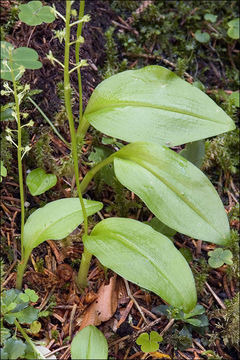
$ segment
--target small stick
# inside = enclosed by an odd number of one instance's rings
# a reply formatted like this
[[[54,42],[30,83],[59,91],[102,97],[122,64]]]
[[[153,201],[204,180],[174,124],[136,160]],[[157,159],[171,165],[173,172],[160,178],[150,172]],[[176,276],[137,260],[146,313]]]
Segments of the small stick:
[[[146,324],[150,324],[149,323],[146,319],[141,308],[135,299],[132,294],[127,280],[125,279],[123,279],[125,284],[128,296],[129,296],[134,303],[141,315],[143,319]]]
[[[69,331],[69,335],[70,339],[72,338],[73,322],[77,307],[77,304],[74,304],[74,305],[71,312],[70,317]]]
[[[55,353],[60,351],[61,350],[65,349],[69,347],[69,345],[64,345],[66,346],[63,346],[51,352],[44,356],[47,358],[54,354]]]
[[[219,297],[218,296],[213,290],[207,282],[205,282],[205,284],[213,296],[220,306],[224,309],[226,309],[226,307]]]

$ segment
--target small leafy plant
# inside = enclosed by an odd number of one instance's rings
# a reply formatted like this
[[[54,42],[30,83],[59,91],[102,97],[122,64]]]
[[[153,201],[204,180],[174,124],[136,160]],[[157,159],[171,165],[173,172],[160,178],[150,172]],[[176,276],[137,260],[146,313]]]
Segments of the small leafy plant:
[[[156,331],[152,331],[151,330],[150,335],[147,333],[143,333],[139,335],[136,341],[137,344],[141,346],[141,350],[144,352],[148,353],[149,352],[154,352],[158,350],[159,348],[159,342],[162,342],[163,338],[163,337],[159,335]]]
[[[1,359],[16,359],[20,358],[33,359],[33,358],[40,359],[45,359],[43,354],[47,349],[42,346],[36,345],[30,338],[27,333],[34,334],[38,333],[41,328],[41,324],[37,319],[45,314],[34,307],[32,303],[34,303],[38,300],[38,296],[34,290],[26,289],[24,292],[14,289],[9,290],[4,290],[1,295],[1,345],[2,347],[0,351]],[[24,338],[25,342],[18,338],[14,332],[5,327],[3,323],[8,323],[8,327],[15,325],[15,326]],[[23,324],[27,324],[31,327],[28,329],[22,327]]]
[[[228,250],[225,250],[221,248],[217,248],[217,249],[208,252],[209,257],[208,261],[209,265],[213,268],[217,268],[221,267],[224,263],[230,265],[234,264],[233,263],[232,259],[233,255],[231,251],[227,249]]]
[[[13,83],[13,89],[7,84],[8,93],[15,95],[12,116],[16,119],[18,139],[17,145],[21,209],[21,260],[18,266],[16,287],[21,290],[24,271],[33,249],[46,240],[60,240],[67,236],[82,223],[84,223],[84,250],[76,283],[81,288],[87,287],[87,277],[92,255],[96,256],[103,265],[142,287],[154,292],[180,311],[178,315],[181,320],[189,324],[199,324],[200,320],[191,318],[200,314],[198,309],[194,312],[197,299],[193,275],[187,262],[168,237],[150,226],[129,218],[110,218],[100,221],[89,234],[88,217],[101,210],[103,203],[84,199],[83,195],[93,177],[108,164],[113,165],[116,178],[125,187],[139,196],[156,218],[169,228],[194,238],[225,246],[229,244],[230,234],[227,216],[222,203],[214,187],[200,169],[186,159],[188,146],[182,156],[170,148],[176,146],[205,139],[234,129],[235,125],[231,118],[205,94],[197,88],[186,82],[168,69],[155,65],[136,70],[129,70],[112,76],[102,82],[94,91],[84,112],[82,106],[81,68],[87,65],[87,61],[79,58],[79,49],[84,40],[81,34],[83,23],[89,21],[89,17],[84,14],[84,1],[80,1],[79,16],[77,21],[71,22],[72,8],[72,1],[66,1],[66,17],[47,6],[42,7],[40,0],[21,5],[20,19],[28,24],[36,26],[43,21],[51,23],[57,15],[65,21],[65,28],[56,34],[60,41],[65,41],[64,63],[63,64],[50,52],[47,57],[53,64],[57,63],[64,69],[64,97],[66,113],[68,118],[71,138],[71,154],[73,161],[78,198],[60,199],[49,203],[31,214],[25,222],[22,159],[26,151],[22,146],[22,132],[20,104],[25,93],[17,91],[17,83],[26,69],[37,69],[41,67],[37,54],[34,50],[25,47],[16,49],[9,42],[1,42],[1,59],[2,79]],[[95,165],[86,175],[80,184],[79,177],[79,168],[78,147],[83,140],[90,125],[108,136],[125,141],[129,145],[121,146],[116,141],[116,151]],[[31,194],[38,195],[50,188],[57,179],[44,173],[40,169],[36,169],[28,175],[27,180]],[[90,327],[81,331],[74,339],[72,347],[72,356],[87,358],[85,353],[77,354],[78,342],[92,341],[97,337],[102,344],[106,355],[106,344],[96,328]],[[70,75],[73,71],[77,71],[79,90],[79,124],[76,131],[72,109]],[[70,46],[75,46],[76,63],[70,68]],[[77,26],[77,38],[70,42],[72,26]],[[150,334],[150,341],[154,342],[155,336]],[[201,166],[201,158],[196,165]]]

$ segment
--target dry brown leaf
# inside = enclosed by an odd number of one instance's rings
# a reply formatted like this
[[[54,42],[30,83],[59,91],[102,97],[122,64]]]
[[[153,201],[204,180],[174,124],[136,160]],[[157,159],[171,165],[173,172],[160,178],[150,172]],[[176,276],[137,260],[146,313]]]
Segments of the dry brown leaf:
[[[97,326],[111,318],[115,312],[117,308],[118,298],[117,284],[116,280],[116,276],[113,276],[110,280],[109,284],[107,285],[102,284],[98,291],[96,300],[88,307],[84,315],[80,328],[80,330],[89,325],[93,325]]]

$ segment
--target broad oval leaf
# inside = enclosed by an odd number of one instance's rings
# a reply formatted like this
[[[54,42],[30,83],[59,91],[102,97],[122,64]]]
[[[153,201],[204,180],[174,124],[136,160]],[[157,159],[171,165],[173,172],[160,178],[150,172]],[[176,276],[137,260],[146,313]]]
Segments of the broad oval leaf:
[[[51,202],[39,209],[38,209],[28,217],[24,227],[23,244],[27,253],[32,251],[31,250],[46,240],[58,240],[62,239],[68,235],[79,225],[83,222],[83,214],[79,199],[80,198],[69,198],[65,199],[62,199]],[[93,214],[102,209],[103,204],[99,202],[83,199],[88,217]]]
[[[86,247],[90,252],[96,256],[103,265],[111,269],[121,276],[134,283],[153,292],[175,307],[182,308],[186,311],[190,311],[196,304],[196,294],[194,280],[190,269],[185,259],[168,238],[154,230],[149,226],[132,219],[120,218],[110,218],[102,221],[95,226],[90,236],[84,236],[83,240]]]
[[[51,188],[56,185],[57,181],[57,179],[56,175],[52,174],[46,174],[46,173],[42,168],[38,168],[33,170],[27,175],[26,182],[30,192],[33,196],[39,195],[43,193]]]
[[[108,358],[108,345],[106,339],[100,330],[98,330],[95,326],[89,325],[77,333],[73,339],[71,346],[71,356],[72,360],[76,359],[83,360],[92,360],[96,359],[100,360],[104,360]]]
[[[229,224],[225,210],[216,190],[206,176],[196,167],[191,163],[167,147],[149,143],[134,143],[129,145],[117,152],[114,158],[114,167],[115,173],[118,179],[122,184],[135,193],[143,200],[156,217],[171,228],[192,237],[221,245],[225,245],[228,243],[230,236]]]
[[[1,78],[5,80],[12,81],[12,77],[11,68],[13,71],[13,73],[16,80],[20,79],[24,72],[24,69],[37,69],[41,68],[42,64],[38,59],[38,55],[36,51],[32,49],[26,47],[22,47],[14,49],[13,45],[5,41],[1,41]]]
[[[173,146],[201,139],[219,134],[234,129],[235,125],[229,116],[211,99],[205,94],[197,88],[186,82],[169,70],[160,66],[149,66],[138,70],[131,70],[122,72],[103,81],[94,91],[91,97],[84,114],[85,120],[98,130],[110,136],[124,140],[128,142],[143,141],[148,141],[163,145]]]
[[[55,16],[50,6],[43,6],[41,2],[42,1],[38,1],[32,0],[34,1],[31,1],[26,4],[21,4],[19,7],[20,10],[19,17],[20,20],[28,25],[33,26],[39,25],[43,23],[43,22],[50,23],[54,21],[55,20]]]

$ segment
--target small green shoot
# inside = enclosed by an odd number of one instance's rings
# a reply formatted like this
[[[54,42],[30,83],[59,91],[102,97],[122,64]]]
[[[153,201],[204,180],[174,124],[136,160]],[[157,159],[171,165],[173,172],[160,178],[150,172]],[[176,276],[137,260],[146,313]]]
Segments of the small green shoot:
[[[210,39],[210,35],[208,33],[200,31],[201,30],[197,30],[195,33],[195,38],[198,42],[202,43],[206,43],[209,42]]]
[[[55,16],[50,6],[43,6],[41,2],[42,1],[30,1],[29,3],[25,4],[21,4],[19,7],[20,10],[19,17],[20,20],[28,25],[33,26],[39,25],[43,23],[43,22],[50,23],[54,21],[55,20]]]
[[[229,28],[227,32],[228,36],[233,39],[239,39],[240,35],[239,22],[240,24],[240,18],[235,18],[237,19],[234,19],[228,22],[228,26]]]
[[[27,185],[32,196],[40,195],[56,185],[57,181],[57,179],[56,175],[52,174],[46,174],[46,173],[43,169],[39,168],[32,170],[27,176],[26,181]]]
[[[146,353],[153,352],[159,350],[159,342],[161,342],[163,341],[163,337],[159,335],[156,331],[151,331],[150,335],[147,333],[146,332],[139,335],[136,341],[137,344],[141,346],[141,350]]]
[[[233,263],[232,259],[233,255],[231,251],[227,249],[228,250],[225,250],[221,248],[217,248],[217,249],[208,252],[209,257],[208,261],[209,265],[213,268],[217,268],[221,267],[224,263],[228,265],[232,265]]]

